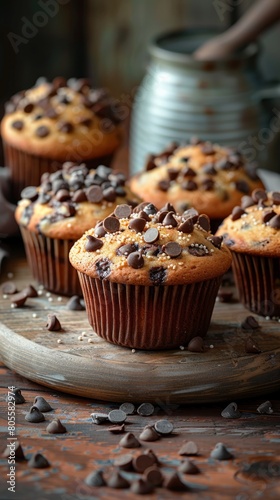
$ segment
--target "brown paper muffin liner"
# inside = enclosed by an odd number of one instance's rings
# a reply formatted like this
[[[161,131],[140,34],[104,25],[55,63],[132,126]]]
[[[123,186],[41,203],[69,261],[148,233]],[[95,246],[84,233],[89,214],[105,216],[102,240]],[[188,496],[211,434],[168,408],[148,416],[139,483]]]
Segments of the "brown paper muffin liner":
[[[232,263],[235,280],[239,295],[240,300],[246,308],[255,313],[263,316],[276,317],[280,316],[280,258],[255,256],[236,252],[232,252],[233,259]]]
[[[98,165],[103,164],[110,166],[114,155],[112,154],[92,159],[77,161],[75,158],[71,159],[68,154],[63,162],[33,155],[17,149],[3,141],[4,149],[5,164],[11,169],[11,201],[16,202],[20,199],[21,192],[25,186],[39,186],[41,182],[41,177],[43,173],[48,172],[52,173],[62,168],[62,164],[66,161],[74,161],[78,163],[86,163],[87,166],[91,168],[96,168]]]
[[[204,338],[208,329],[221,277],[206,281],[189,285],[159,286],[138,286],[113,283],[109,281],[91,278],[83,273],[78,272],[81,284],[90,325],[99,336],[112,343],[122,346],[139,349],[152,350],[178,348],[182,345],[187,345],[192,338],[199,335]]]
[[[68,296],[77,295],[83,296],[78,278],[77,271],[71,265],[69,261],[69,252],[76,240],[66,240],[50,238],[32,232],[20,225],[21,232],[23,239],[28,263],[34,278],[48,290],[55,293]]]

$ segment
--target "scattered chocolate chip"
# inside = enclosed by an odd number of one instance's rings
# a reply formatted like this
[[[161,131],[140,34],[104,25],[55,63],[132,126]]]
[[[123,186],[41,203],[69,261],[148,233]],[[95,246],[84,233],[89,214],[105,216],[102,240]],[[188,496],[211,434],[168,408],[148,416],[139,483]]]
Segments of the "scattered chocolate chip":
[[[232,168],[232,164],[227,158],[223,158],[219,160],[215,163],[216,168],[219,170],[230,170]]]
[[[178,178],[179,170],[174,168],[169,168],[167,171],[169,178],[170,181],[176,180],[177,176]]]
[[[249,330],[253,330],[258,329],[260,325],[259,324],[257,320],[252,316],[248,316],[242,321],[241,325],[242,329]]]
[[[143,479],[140,478],[132,482],[130,489],[133,493],[140,495],[144,495],[147,494],[152,493],[154,488],[153,488],[152,484],[151,484]]]
[[[189,487],[184,483],[176,472],[175,472],[167,478],[164,483],[165,488],[172,491],[188,491],[189,489]]]
[[[147,230],[144,234],[144,241],[147,243],[152,243],[156,242],[159,238],[160,235],[158,229],[154,227],[152,227],[148,229]]]
[[[200,353],[204,351],[204,343],[202,337],[198,336],[197,336],[190,340],[187,347],[188,351],[195,353]]]
[[[85,245],[85,250],[89,252],[94,252],[99,249],[103,246],[103,242],[99,239],[93,236],[89,235],[86,236],[87,240],[87,241]]]
[[[38,295],[37,291],[32,285],[28,285],[28,286],[24,288],[22,292],[25,293],[26,297],[29,298],[33,298],[38,297]]]
[[[66,307],[68,310],[77,311],[85,310],[85,308],[83,304],[81,302],[81,298],[77,295],[73,295],[68,301],[66,305]]]
[[[70,192],[66,189],[59,189],[56,194],[56,196],[55,196],[57,201],[62,202],[66,201],[70,199]]]
[[[127,454],[116,458],[114,461],[114,466],[118,467],[121,470],[128,471],[132,471],[133,469],[133,456],[129,454]]]
[[[247,213],[239,206],[235,206],[232,211],[231,218],[234,222],[235,221],[241,218],[242,214],[243,215]]]
[[[149,483],[153,485],[154,487],[158,487],[162,485],[164,479],[162,474],[159,468],[154,465],[145,470],[144,475],[145,480]]]
[[[276,215],[269,220],[268,225],[271,227],[275,229],[280,229],[280,215],[278,214]]]
[[[182,252],[182,248],[178,243],[173,241],[174,242],[169,242],[165,245],[163,246],[162,250],[171,258],[176,258],[180,256]]]
[[[200,473],[200,470],[192,460],[186,459],[179,465],[178,470],[180,472],[186,474],[194,475]]]
[[[233,458],[233,456],[226,447],[223,443],[217,443],[215,447],[211,452],[210,456],[215,459],[218,460],[228,460]]]
[[[274,205],[280,205],[280,192],[277,192],[275,191],[271,193],[271,195],[272,201]]]
[[[241,208],[244,210],[249,207],[254,205],[255,203],[255,202],[251,196],[243,196],[241,199]]]
[[[73,124],[70,122],[64,121],[59,123],[58,123],[57,127],[60,132],[68,134],[73,132],[74,128]]]
[[[201,145],[201,152],[206,155],[211,155],[215,154],[215,149],[211,143],[210,142],[206,142]]]
[[[170,181],[168,180],[163,180],[159,181],[157,185],[158,189],[160,189],[160,190],[165,192],[168,191],[168,190],[170,186]]]
[[[36,406],[32,406],[29,411],[26,415],[25,418],[28,422],[37,423],[44,421],[45,421],[45,418],[43,414]]]
[[[117,489],[124,489],[129,487],[130,485],[129,481],[123,477],[123,476],[120,472],[116,471],[114,471],[107,481],[107,486]]]
[[[156,164],[154,160],[155,160],[155,155],[152,155],[152,154],[148,156],[146,162],[145,166],[145,170],[147,171],[154,170],[152,169],[156,168]]]
[[[51,119],[55,119],[59,116],[58,115],[55,110],[51,107],[49,107],[49,108],[45,110],[44,117],[46,117]]]
[[[257,411],[258,413],[263,414],[271,414],[273,413],[273,409],[270,401],[267,401],[258,406]]]
[[[34,399],[33,404],[33,406],[36,406],[42,413],[52,411],[53,409],[50,405],[44,398],[40,396],[36,396]]]
[[[250,188],[247,182],[243,180],[239,180],[235,182],[235,186],[237,190],[243,193],[248,194],[250,192]]]
[[[129,266],[135,269],[139,269],[143,267],[144,265],[144,259],[141,253],[137,251],[135,252],[133,252],[128,255],[127,260]]]
[[[98,276],[101,280],[103,279],[107,279],[109,276],[111,272],[111,262],[108,258],[104,257],[106,258],[102,258],[96,262],[95,266]]]
[[[198,447],[196,443],[192,441],[188,441],[183,444],[178,453],[183,456],[191,456],[198,455],[198,451],[199,451]]]
[[[106,232],[103,227],[102,222],[98,223],[95,227],[94,232],[95,236],[100,238],[101,237],[105,236]]]
[[[48,316],[48,320],[46,326],[49,331],[59,331],[62,329],[61,326],[60,322],[57,317],[53,314],[49,314]]]
[[[23,290],[22,291],[15,294],[11,295],[11,300],[12,304],[16,307],[23,307],[27,299],[27,297]]]
[[[232,301],[233,296],[233,292],[223,288],[220,288],[218,292],[218,298],[220,302],[224,303],[228,303]]]
[[[67,182],[62,179],[56,178],[58,179],[53,180],[52,185],[52,189],[56,195],[59,191],[63,190],[65,190],[69,191],[69,186]]]
[[[127,256],[131,253],[137,251],[137,247],[136,244],[132,243],[128,243],[130,244],[123,245],[116,250],[116,254],[120,256]]]
[[[136,219],[131,219],[128,226],[129,229],[133,230],[138,233],[142,232],[144,229],[146,224],[146,220],[142,218],[134,218]]]
[[[44,125],[40,125],[35,131],[35,133],[38,137],[43,138],[47,137],[50,133],[50,131],[48,127]]]
[[[217,174],[217,170],[215,168],[213,163],[209,163],[205,165],[204,165],[202,170],[203,170],[204,173],[208,175],[215,175]]]
[[[178,230],[186,234],[191,234],[193,231],[194,226],[193,222],[191,218],[189,218],[181,224],[179,225]]]
[[[222,410],[221,415],[223,418],[232,419],[236,419],[241,417],[241,415],[240,411],[239,411],[236,403],[234,402],[232,402],[225,408]]]
[[[12,122],[11,126],[16,130],[21,131],[23,129],[24,125],[23,121],[21,120],[16,120]]]
[[[132,210],[130,206],[126,204],[121,204],[116,207],[114,213],[115,215],[118,219],[129,218],[132,212]]]
[[[190,191],[193,191],[198,189],[198,186],[196,182],[192,180],[187,180],[181,184],[182,189]]]
[[[162,420],[157,421],[154,425],[156,432],[157,432],[162,435],[167,435],[171,434],[174,429],[173,423],[166,419],[162,419]]]
[[[276,214],[277,213],[273,210],[267,210],[269,211],[264,211],[263,216],[262,214],[262,219],[263,223],[266,223],[270,221]]]
[[[108,417],[109,421],[114,424],[120,424],[124,423],[127,417],[127,414],[123,411],[119,409],[116,409],[109,412]]]
[[[155,215],[158,211],[158,210],[155,206],[154,204],[150,203],[146,204],[145,205],[143,208],[143,210],[147,213],[145,214],[151,215]]]
[[[27,199],[33,202],[38,198],[38,192],[36,187],[32,186],[27,186],[29,187],[25,187],[21,192],[21,198],[23,199]]]
[[[108,414],[105,413],[95,412],[91,414],[92,422],[95,424],[99,425],[103,423],[108,421]]]
[[[28,466],[34,468],[46,468],[50,467],[50,463],[48,461],[42,454],[38,453],[37,453],[33,455],[32,456],[28,462]]]
[[[92,186],[90,186],[86,191],[87,200],[92,203],[100,203],[103,199],[103,192],[100,186],[94,185]]]
[[[196,209],[192,208],[189,208],[183,212],[183,217],[186,219],[191,219],[194,224],[197,222],[199,214]]]
[[[1,288],[2,293],[6,295],[12,295],[17,293],[17,288],[16,284],[12,281],[9,281],[2,283]]]
[[[103,471],[101,470],[97,470],[92,472],[85,478],[85,482],[88,486],[95,487],[99,487],[106,486],[106,484],[105,480],[103,476]]]
[[[141,218],[147,221],[148,223],[150,220],[150,218],[148,214],[143,210],[142,209],[139,213],[139,218]]]
[[[208,232],[210,231],[210,220],[208,216],[204,214],[200,215],[199,214],[198,220],[197,222],[199,226],[203,229]]]
[[[206,246],[201,244],[202,245],[195,244],[191,244],[191,246],[187,247],[189,253],[194,256],[197,257],[202,257],[208,255],[210,255],[208,250]]]
[[[168,226],[177,227],[178,224],[172,212],[169,212],[165,217],[162,222],[162,223],[164,226]]]
[[[137,413],[142,416],[149,416],[153,415],[155,409],[153,405],[150,403],[142,403],[137,409]]]
[[[142,431],[139,436],[139,439],[143,441],[150,442],[156,441],[160,439],[160,437],[158,433],[155,430],[153,426],[146,426]]]
[[[121,405],[119,409],[123,411],[126,415],[131,415],[135,413],[135,407],[133,403],[128,402],[121,404]]]
[[[22,461],[26,460],[22,447],[19,441],[16,441],[15,445],[14,446],[14,457],[15,461]],[[4,458],[8,458],[9,457],[11,453],[11,449],[8,445],[2,454],[3,459]]]
[[[192,177],[196,176],[196,173],[191,167],[187,166],[186,167],[182,169],[182,175],[185,177]]]
[[[214,189],[215,183],[212,179],[208,178],[209,179],[204,179],[201,183],[201,187],[206,191],[210,191]]]
[[[119,434],[123,433],[125,429],[125,425],[123,424],[121,425],[116,426],[118,425],[116,425],[108,427],[108,429],[107,430],[114,434]]]
[[[125,436],[120,440],[119,445],[125,448],[136,448],[141,447],[141,445],[137,438],[133,434],[129,432],[130,433],[125,434]]]
[[[257,354],[261,353],[261,351],[256,341],[250,337],[248,337],[245,341],[245,352],[248,353],[253,354]]]
[[[21,404],[25,403],[25,399],[21,392],[22,391],[18,388],[16,388],[12,391],[9,391],[9,395],[7,396],[6,401],[12,401],[13,404],[13,402],[16,404]]]
[[[217,248],[220,249],[223,241],[223,237],[215,236],[210,236],[206,239],[209,241]]]
[[[57,434],[66,433],[67,431],[66,427],[61,423],[60,419],[56,418],[53,420],[47,425],[46,430],[48,433],[53,434]]]
[[[117,194],[116,190],[111,186],[109,186],[105,189],[103,189],[103,196],[104,200],[109,201],[107,202],[112,202],[112,203],[116,200]]]
[[[133,467],[135,471],[139,473],[143,473],[147,468],[151,467],[156,463],[151,455],[143,454],[142,454],[133,458]]]
[[[157,286],[161,285],[165,282],[167,275],[167,271],[164,267],[160,266],[158,266],[150,269],[149,274],[150,279],[153,284],[153,285]]]
[[[267,200],[267,196],[266,192],[262,189],[255,189],[252,193],[252,195],[251,195],[255,203],[258,203],[260,200],[265,201]]]
[[[142,452],[146,455],[149,455],[153,457],[154,461],[155,464],[159,464],[159,461],[156,455],[153,450],[148,448],[149,449],[144,450],[144,452]]]
[[[74,193],[72,198],[73,202],[77,203],[81,203],[82,202],[87,201],[87,197],[85,191],[83,189],[79,189]]]

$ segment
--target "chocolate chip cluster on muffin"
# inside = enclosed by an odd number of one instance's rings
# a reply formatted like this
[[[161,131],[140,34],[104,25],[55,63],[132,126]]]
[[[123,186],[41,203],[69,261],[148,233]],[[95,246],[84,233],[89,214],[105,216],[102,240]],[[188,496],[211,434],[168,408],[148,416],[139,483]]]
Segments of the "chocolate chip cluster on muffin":
[[[244,196],[239,206],[234,207],[230,216],[226,218],[216,234],[222,237],[232,253],[235,279],[241,302],[252,311],[263,316],[280,317],[280,192],[267,192],[261,189],[255,189],[251,196]]]
[[[140,199],[132,193],[126,183],[126,177],[121,173],[115,172],[102,164],[95,169],[88,169],[85,164],[78,165],[73,162],[66,162],[62,169],[51,174],[47,173],[43,174],[40,187],[28,186],[22,192],[22,199],[18,204],[15,216],[21,230],[29,264],[33,272],[34,277],[48,289],[55,292],[70,295],[81,292],[79,282],[76,274],[68,261],[68,253],[73,244],[85,231],[94,226],[97,222],[110,214],[119,203],[126,203],[133,207],[139,203]]]
[[[213,236],[210,231],[210,222],[207,215],[199,215],[195,209],[190,209],[179,215],[169,203],[159,210],[151,203],[145,202],[133,209],[126,204],[118,205],[113,213],[84,234],[75,244],[70,251],[70,261],[77,270],[80,278],[90,324],[99,335],[109,341],[124,346],[145,349],[171,348],[187,344],[195,336],[205,336],[209,325],[217,292],[222,276],[230,266],[231,262],[230,252],[223,244],[221,237]]]
[[[264,187],[257,174],[255,167],[246,163],[239,152],[233,149],[206,142],[193,138],[190,144],[179,147],[173,143],[159,155],[152,155],[147,159],[146,170],[132,177],[131,184],[132,190],[140,195],[146,201],[151,201],[158,206],[162,206],[168,202],[172,203],[176,210],[181,213],[189,207],[193,207],[211,217],[212,227],[218,226],[222,219],[229,215],[233,207],[240,203],[241,197],[245,194],[250,194],[255,188]]]
[[[63,77],[59,77],[50,82],[40,79],[32,88],[14,95],[6,105],[6,113],[1,124],[1,133],[3,141],[6,164],[11,170],[14,198],[19,199],[19,195],[22,189],[29,185],[38,185],[42,174],[46,171],[53,172],[61,167],[64,161],[86,162],[89,167],[95,167],[102,163],[109,165],[113,154],[121,143],[120,114],[112,98],[105,89],[92,89],[88,80],[71,78],[68,82]]]

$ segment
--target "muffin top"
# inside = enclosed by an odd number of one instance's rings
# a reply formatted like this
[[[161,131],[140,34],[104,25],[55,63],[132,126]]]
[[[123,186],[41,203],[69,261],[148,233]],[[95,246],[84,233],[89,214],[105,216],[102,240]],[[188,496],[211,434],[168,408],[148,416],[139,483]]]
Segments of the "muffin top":
[[[130,184],[133,191],[137,193],[146,201],[151,201],[158,206],[162,206],[168,202],[172,203],[176,210],[180,213],[192,206],[202,213],[206,213],[211,218],[223,218],[230,214],[233,207],[240,203],[241,197],[245,194],[250,194],[253,189],[264,186],[257,175],[255,166],[246,163],[239,152],[233,149],[206,142],[193,138],[189,145],[178,147],[174,144],[158,155],[149,157],[146,166],[146,171],[132,177]]]
[[[80,161],[101,156],[112,153],[118,146],[121,140],[120,121],[119,111],[114,101],[104,89],[91,89],[88,80],[72,78],[66,82],[65,78],[59,77],[50,82],[39,79],[33,88],[16,94],[11,99],[5,106],[6,113],[1,124],[1,133],[4,140],[15,148],[32,154],[62,161],[69,160]]]
[[[207,215],[199,215],[195,209],[189,209],[181,215],[177,214],[172,205],[168,204],[159,211],[153,204],[145,202],[139,205],[133,210],[126,204],[118,205],[112,214],[82,236],[75,244],[70,252],[70,261],[77,270],[94,278],[107,279],[113,282],[136,285],[168,285],[187,284],[203,281],[222,275],[229,267],[231,263],[230,251],[223,245],[222,237],[213,236],[210,232],[210,222]]]
[[[41,186],[37,187],[30,186],[23,189],[21,194],[22,198],[19,202],[15,214],[17,222],[31,231],[51,238],[70,239],[78,239],[85,231],[94,226],[97,222],[110,214],[118,204],[123,203],[135,207],[141,200],[131,192],[126,183],[126,175],[114,171],[108,167],[101,165],[95,169],[88,169],[85,164],[76,165],[72,162],[65,162],[62,169],[51,174],[47,173],[43,174]]]
[[[224,237],[224,243],[233,251],[279,258],[280,254],[280,192],[267,192],[261,189],[255,189],[251,196],[244,196],[241,201],[241,205],[234,207],[232,214],[225,219],[216,234]]]

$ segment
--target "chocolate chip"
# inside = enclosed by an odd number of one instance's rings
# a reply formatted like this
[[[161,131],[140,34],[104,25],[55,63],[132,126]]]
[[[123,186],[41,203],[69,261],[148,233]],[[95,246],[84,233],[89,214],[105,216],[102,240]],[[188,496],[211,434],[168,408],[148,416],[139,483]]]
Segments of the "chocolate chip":
[[[232,168],[232,164],[227,158],[223,158],[219,160],[215,163],[216,168],[219,170],[230,170]]]
[[[155,206],[154,204],[150,203],[147,204],[146,203],[144,207],[143,205],[143,210],[149,215],[153,215],[157,214],[158,210]]]
[[[153,450],[148,448],[149,449],[145,449],[143,453],[147,455],[149,455],[153,457],[154,461],[155,464],[159,464],[159,461],[156,455]]]
[[[110,411],[108,415],[108,418],[110,422],[116,424],[120,424],[124,423],[127,417],[127,414],[123,411],[119,409],[115,409],[115,410]]]
[[[7,396],[6,401],[9,401],[9,397],[12,402],[13,403],[17,404],[21,404],[25,403],[25,399],[22,394],[20,389],[19,388],[15,388],[14,390],[9,392],[9,396]]]
[[[162,420],[157,421],[154,425],[156,432],[157,432],[162,435],[166,435],[171,434],[174,429],[173,423],[166,419],[162,419]]]
[[[132,433],[128,433],[120,440],[119,445],[125,448],[136,448],[141,447],[141,445],[137,438]]]
[[[167,271],[164,267],[160,266],[156,267],[154,267],[150,269],[149,274],[150,279],[153,285],[158,286],[163,284],[167,276]]]
[[[142,454],[135,457],[133,459],[133,466],[135,471],[139,473],[142,473],[147,469],[155,464],[153,457],[149,455]]]
[[[116,250],[116,254],[120,256],[127,256],[131,253],[137,251],[137,247],[136,244],[133,243],[129,244],[123,245]]]
[[[112,203],[116,200],[117,194],[116,190],[111,186],[103,190],[103,196],[104,200],[109,201],[107,202],[112,202]]]
[[[95,487],[99,487],[106,486],[106,482],[103,476],[103,471],[101,470],[97,470],[92,472],[85,478],[85,482],[88,486]]]
[[[114,425],[107,428],[107,430],[113,433],[114,434],[119,434],[123,433],[125,429],[125,425],[123,424],[121,425]]]
[[[36,187],[32,186],[27,186],[29,187],[25,187],[21,192],[21,198],[23,199],[27,199],[33,202],[38,198],[38,192]]]
[[[191,246],[187,247],[188,252],[192,255],[196,257],[202,257],[207,255],[207,256],[211,255],[208,250],[206,246],[201,244],[202,245],[196,244],[191,244]]]
[[[257,411],[258,413],[263,414],[271,414],[273,413],[273,409],[270,401],[267,401],[258,406]]]
[[[162,248],[163,252],[165,253],[172,258],[176,258],[180,256],[182,252],[182,248],[178,243],[173,241],[174,242],[169,242],[165,245]]]
[[[231,218],[234,222],[235,221],[241,218],[242,214],[243,215],[247,213],[239,206],[235,206],[232,211]]]
[[[148,214],[143,210],[141,210],[138,215],[139,215],[139,218],[142,218],[148,222],[150,221],[150,218]]]
[[[196,443],[192,441],[188,441],[183,444],[179,451],[179,455],[188,455],[186,456],[193,455],[198,455],[198,447]]]
[[[11,297],[11,301],[15,308],[16,307],[23,307],[27,299],[27,297],[24,291],[22,291],[12,295]]]
[[[59,116],[58,115],[55,110],[51,107],[49,107],[49,108],[45,110],[44,117],[46,117],[51,119],[55,119]]]
[[[255,341],[250,337],[248,337],[245,341],[245,352],[251,354],[260,354],[261,352],[261,351],[256,341]]]
[[[16,120],[12,122],[11,126],[15,129],[19,131],[23,130],[24,124],[22,120]]]
[[[81,298],[77,295],[73,295],[68,301],[66,305],[66,307],[68,310],[77,311],[85,310],[85,308],[83,304],[81,302]]]
[[[49,331],[59,331],[62,329],[61,326],[60,322],[57,317],[53,314],[49,314],[48,317],[48,321],[46,325],[46,326]]]
[[[182,189],[190,191],[193,191],[198,189],[198,187],[197,183],[191,180],[189,180],[187,181],[182,183],[181,188],[182,186]]]
[[[143,255],[151,256],[155,256],[161,253],[161,249],[160,245],[156,245],[148,244],[141,247],[141,250]]]
[[[86,191],[86,195],[89,202],[94,203],[100,203],[103,199],[103,192],[100,186],[92,185],[94,186],[90,186]]]
[[[144,241],[147,243],[152,243],[156,242],[159,238],[160,235],[158,229],[153,227],[152,227],[148,229],[147,230],[144,234]]]
[[[187,347],[188,351],[195,353],[200,353],[204,351],[204,345],[203,338],[199,336],[197,336],[190,340]]]
[[[275,229],[280,229],[280,215],[278,214],[276,215],[269,220],[268,225],[271,227]]]
[[[103,244],[103,242],[99,239],[93,236],[89,235],[86,236],[87,240],[87,241],[85,245],[85,250],[89,252],[94,252],[99,249],[102,248]]]
[[[95,412],[91,414],[92,422],[97,425],[99,425],[103,423],[108,421],[108,414],[105,413]]]
[[[142,403],[137,409],[137,413],[142,416],[149,416],[153,415],[155,409],[153,405],[150,403]]]
[[[178,468],[178,471],[182,473],[187,474],[194,475],[200,473],[200,470],[193,461],[187,459],[183,461]]]
[[[237,190],[241,192],[246,194],[250,192],[250,188],[247,182],[243,180],[239,180],[235,182],[235,186]]]
[[[127,258],[127,263],[128,261],[129,266],[135,269],[139,269],[143,267],[144,265],[144,259],[141,253],[137,251],[129,254]]]
[[[223,303],[228,303],[232,301],[233,296],[233,292],[231,291],[225,290],[227,289],[220,288],[218,292],[218,297],[220,302]]]
[[[204,165],[202,169],[205,174],[210,175],[215,175],[217,174],[217,170],[215,168],[213,163],[209,163],[205,165]]]
[[[61,202],[66,201],[70,199],[70,194],[68,190],[66,189],[61,189],[57,191],[56,196],[57,201]]]
[[[29,421],[27,422],[38,423],[46,420],[43,414],[36,406],[32,406],[29,411],[25,416],[25,420]]]
[[[110,216],[106,218],[105,218],[103,222],[103,226],[106,232],[109,233],[114,233],[120,230],[120,224],[119,220],[116,217]]]
[[[175,491],[188,491],[189,489],[189,487],[184,483],[182,481],[178,474],[175,472],[165,480],[164,485],[168,490]]]
[[[274,205],[280,205],[280,192],[277,192],[275,191],[271,193],[271,195],[272,201]]]
[[[103,229],[103,225],[102,220],[101,222],[97,224],[94,230],[94,232],[95,236],[100,238],[101,237],[105,236],[106,232],[104,228]]]
[[[217,443],[215,447],[211,452],[210,456],[215,459],[218,460],[222,461],[223,460],[228,460],[233,458],[233,456],[226,447],[223,443]]]
[[[133,456],[129,454],[127,454],[116,458],[114,461],[114,466],[118,467],[120,470],[129,471],[133,470]]]
[[[2,293],[6,295],[11,295],[17,293],[17,287],[15,283],[11,281],[7,281],[7,282],[2,283],[1,288]]]
[[[32,112],[34,108],[34,104],[30,103],[28,103],[23,107],[23,111],[28,114]]]
[[[70,122],[64,121],[59,123],[58,123],[57,127],[60,132],[68,134],[73,132],[74,128],[73,124]]]
[[[49,434],[57,434],[66,433],[67,431],[66,427],[61,423],[60,419],[56,418],[53,420],[47,425],[46,430]]]
[[[38,203],[44,205],[42,204],[47,204],[50,200],[51,198],[52,197],[47,194],[43,192],[41,192],[38,197],[37,201]]]
[[[41,469],[42,468],[46,468],[50,467],[50,463],[48,461],[42,454],[38,453],[37,453],[33,455],[32,456],[28,462],[28,466],[33,468],[37,468]]]
[[[252,316],[248,316],[242,321],[241,325],[242,329],[249,330],[253,330],[258,329],[260,325],[259,324],[257,320]]]
[[[241,198],[241,208],[244,210],[249,207],[254,205],[255,203],[252,197],[246,195]]]
[[[152,484],[140,478],[132,482],[130,490],[134,493],[139,495],[143,495],[152,493],[154,488]]]
[[[149,155],[147,158],[145,166],[145,170],[148,171],[152,170],[156,168],[156,164],[154,160],[155,160],[155,155]]]
[[[134,218],[136,219],[131,219],[128,226],[129,229],[133,230],[138,233],[142,232],[144,229],[146,224],[146,220],[141,218]]]
[[[159,181],[157,185],[158,189],[160,189],[160,190],[165,192],[168,191],[168,190],[170,186],[170,181],[168,180],[163,180]]]
[[[50,130],[47,126],[43,125],[40,125],[35,131],[35,133],[38,137],[43,138],[49,135],[50,134]]]
[[[111,168],[104,165],[99,165],[96,170],[96,174],[101,178],[104,180],[107,180],[109,176],[112,172],[112,170]]]
[[[124,489],[129,487],[130,485],[129,481],[122,476],[118,471],[114,471],[107,481],[107,486],[117,489]]]
[[[33,406],[36,406],[42,413],[52,411],[53,409],[50,405],[44,398],[40,396],[36,396],[34,399],[33,404]]]
[[[151,442],[159,440],[160,436],[159,435],[155,430],[153,426],[146,426],[141,433],[140,432],[139,439],[141,439],[143,441]]]
[[[187,166],[186,167],[182,169],[182,175],[185,177],[192,177],[196,176],[196,173],[191,167]]]
[[[171,181],[176,180],[177,176],[178,178],[179,171],[176,169],[174,168],[170,168],[166,171],[168,172],[169,180]]]
[[[192,219],[190,218],[183,222],[179,225],[178,230],[186,234],[191,234],[193,232],[194,226]]]
[[[273,211],[275,210],[267,210],[269,211],[264,211],[263,216],[262,214],[262,219],[263,223],[266,223],[270,221],[276,214],[277,213]]]
[[[124,219],[129,218],[132,212],[132,210],[130,206],[126,204],[121,204],[116,207],[114,212],[115,216],[119,219]]]
[[[255,189],[252,193],[252,197],[255,203],[258,203],[260,200],[265,201],[267,200],[267,196],[266,192],[262,189]]]
[[[210,142],[205,142],[205,143],[201,145],[201,152],[206,155],[211,155],[215,154],[215,150],[213,146]]]
[[[191,219],[194,224],[197,222],[199,214],[198,213],[196,209],[192,208],[191,208],[184,211],[183,216],[186,219]]]
[[[154,487],[158,487],[162,485],[164,479],[162,474],[159,468],[154,465],[145,470],[144,475],[145,480],[149,483],[153,485]]]
[[[38,295],[37,291],[32,285],[28,285],[28,286],[24,288],[22,292],[25,293],[26,297],[31,298],[38,297]]]
[[[236,419],[241,417],[241,415],[240,411],[239,411],[236,403],[235,402],[231,402],[226,408],[225,407],[221,413],[221,415],[223,418],[232,419]]]
[[[19,441],[16,441],[14,447],[13,458],[14,456],[15,461],[22,461],[26,460],[21,444],[20,445]],[[4,458],[6,458],[10,457],[11,453],[11,449],[8,445],[2,454],[3,459]]]
[[[119,409],[123,411],[126,415],[131,415],[135,413],[135,407],[133,403],[128,402],[121,404],[121,405]]]
[[[200,215],[199,214],[198,220],[197,222],[199,226],[203,229],[208,232],[210,231],[210,220],[208,216],[204,214]]]
[[[52,180],[52,190],[53,190],[55,194],[59,191],[64,189],[69,190],[69,186],[67,182],[64,180],[60,178],[59,178]]]
[[[109,276],[111,272],[111,263],[109,259],[107,258],[102,258],[96,262],[95,266],[98,276],[101,280],[103,279],[107,279]]]
[[[172,212],[169,212],[165,217],[162,222],[162,223],[164,226],[168,226],[177,227],[178,224]]]
[[[206,191],[210,191],[214,189],[215,183],[212,179],[204,179],[201,183],[201,187]]]
[[[223,241],[223,237],[215,236],[211,236],[206,239],[211,242],[216,248],[220,249]]]
[[[81,203],[82,202],[87,201],[87,197],[85,191],[83,189],[79,189],[74,193],[72,198],[73,202],[77,203]]]

